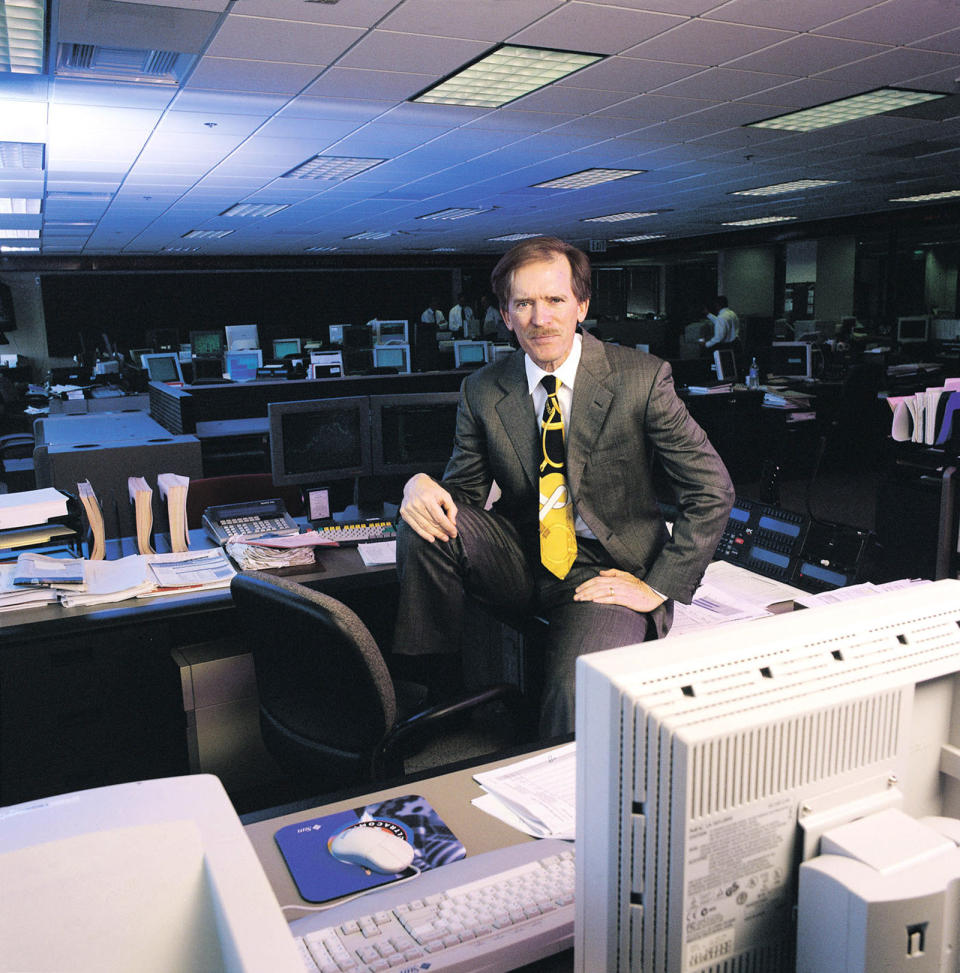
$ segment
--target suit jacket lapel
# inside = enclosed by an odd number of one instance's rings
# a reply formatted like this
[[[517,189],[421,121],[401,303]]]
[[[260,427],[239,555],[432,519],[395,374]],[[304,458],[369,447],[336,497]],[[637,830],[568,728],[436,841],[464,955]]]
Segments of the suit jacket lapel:
[[[528,391],[523,355],[515,355],[510,361],[510,367],[499,383],[506,395],[496,403],[497,412],[505,432],[515,451],[519,462],[532,487],[537,488],[539,477],[539,455],[535,421],[532,415],[531,401]]]
[[[593,449],[614,397],[613,392],[606,383],[610,373],[602,343],[588,334],[584,334],[581,358],[575,381],[572,411],[571,434],[567,446],[567,468],[570,491],[575,495],[579,493],[581,479],[587,459]]]

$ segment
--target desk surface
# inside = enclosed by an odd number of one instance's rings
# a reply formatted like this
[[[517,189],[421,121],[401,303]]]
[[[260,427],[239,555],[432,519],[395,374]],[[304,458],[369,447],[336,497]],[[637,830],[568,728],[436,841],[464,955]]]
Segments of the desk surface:
[[[473,774],[508,764],[551,748],[547,747],[542,750],[503,758],[426,778],[410,780],[369,793],[354,796],[287,813],[260,812],[244,817],[245,828],[281,906],[305,903],[299,895],[274,839],[275,833],[281,828],[297,822],[406,794],[418,794],[426,798],[465,847],[468,856],[482,853],[532,839],[473,806],[470,801],[484,793],[473,779]],[[309,913],[290,908],[284,913],[289,922]]]

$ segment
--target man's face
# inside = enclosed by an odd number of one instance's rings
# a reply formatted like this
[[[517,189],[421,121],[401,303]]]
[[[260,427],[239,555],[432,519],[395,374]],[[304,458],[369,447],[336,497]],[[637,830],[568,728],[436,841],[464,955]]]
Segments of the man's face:
[[[507,306],[501,313],[506,325],[515,335],[521,347],[534,362],[545,371],[552,372],[565,361],[571,349],[577,325],[585,319],[589,302],[579,302],[572,291],[571,268],[565,256],[558,256],[551,260],[535,261],[521,265],[514,271]]]

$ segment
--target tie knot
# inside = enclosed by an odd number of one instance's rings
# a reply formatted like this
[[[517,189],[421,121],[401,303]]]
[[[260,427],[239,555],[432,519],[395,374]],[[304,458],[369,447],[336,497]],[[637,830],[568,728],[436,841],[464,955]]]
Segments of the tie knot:
[[[541,379],[541,383],[549,396],[556,394],[559,384],[558,379],[553,375],[546,375]]]

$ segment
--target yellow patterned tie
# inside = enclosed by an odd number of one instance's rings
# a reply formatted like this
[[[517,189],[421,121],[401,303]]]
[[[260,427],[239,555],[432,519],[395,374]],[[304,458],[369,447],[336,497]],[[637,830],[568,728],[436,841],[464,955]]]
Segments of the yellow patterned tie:
[[[548,570],[562,580],[566,576],[576,557],[577,547],[572,506],[567,490],[563,419],[557,395],[558,382],[555,376],[545,376],[541,381],[548,394],[543,412],[541,433],[542,453],[539,484],[540,502],[539,520],[541,561]]]

